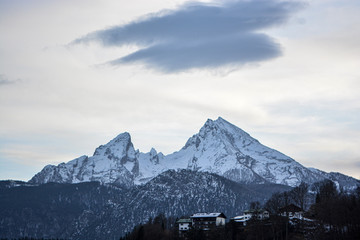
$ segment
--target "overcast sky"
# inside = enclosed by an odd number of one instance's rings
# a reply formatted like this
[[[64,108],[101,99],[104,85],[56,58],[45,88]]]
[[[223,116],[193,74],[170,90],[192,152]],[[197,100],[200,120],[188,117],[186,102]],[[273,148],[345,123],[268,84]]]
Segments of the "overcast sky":
[[[152,147],[166,154],[179,150],[192,135],[196,133],[208,118],[215,119],[220,116],[244,130],[264,144],[293,158],[307,167],[315,167],[325,171],[335,171],[360,178],[360,1],[348,0],[276,1],[238,1],[134,0],[130,1],[118,0],[0,0],[0,179],[13,179],[28,180],[46,165],[66,162],[82,155],[92,155],[96,147],[109,141],[118,134],[126,131],[131,134],[134,147],[147,153]]]

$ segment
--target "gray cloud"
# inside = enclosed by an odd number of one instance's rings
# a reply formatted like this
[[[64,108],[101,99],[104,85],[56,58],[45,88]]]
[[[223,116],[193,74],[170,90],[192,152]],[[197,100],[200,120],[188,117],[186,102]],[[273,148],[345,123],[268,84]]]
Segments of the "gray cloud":
[[[5,75],[1,74],[0,75],[0,86],[3,85],[13,84],[19,81],[19,80],[12,81],[8,79]]]
[[[258,0],[256,1],[233,1],[220,4],[196,3],[186,4],[173,11],[164,11],[146,16],[140,19],[121,26],[115,26],[108,29],[96,31],[74,41],[73,44],[87,43],[93,41],[99,42],[106,47],[128,45],[135,45],[142,48],[137,51],[108,63],[114,65],[137,62],[141,62],[150,67],[165,72],[175,72],[195,68],[209,68],[233,65],[240,65],[272,59],[281,55],[281,47],[270,37],[258,32],[265,29],[283,24],[287,21],[293,12],[302,8],[304,4],[297,2],[266,0]]]

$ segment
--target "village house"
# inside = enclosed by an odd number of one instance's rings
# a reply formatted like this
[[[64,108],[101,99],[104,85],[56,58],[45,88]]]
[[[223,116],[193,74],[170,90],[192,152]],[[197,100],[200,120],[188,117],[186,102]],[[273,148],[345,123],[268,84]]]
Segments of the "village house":
[[[192,221],[190,221],[192,220],[187,218],[185,219],[180,219],[177,221],[179,228],[179,235],[182,236],[183,236],[183,234],[191,228]]]
[[[208,230],[209,230],[214,227],[225,226],[225,222],[226,216],[222,213],[195,213],[197,214],[193,214],[190,218],[192,222],[192,227],[197,229]]]
[[[186,231],[190,229],[191,227],[191,223],[192,223],[191,219],[179,219],[177,222],[179,226],[179,231]]]
[[[279,211],[280,215],[285,217],[287,216],[291,219],[295,218],[300,219],[304,218],[303,217],[304,210],[297,206],[293,204],[291,204],[289,205],[279,209]]]
[[[269,212],[263,209],[255,209],[257,210],[252,209],[250,210],[246,210],[243,215],[237,216],[231,219],[234,221],[243,225],[244,226],[246,226],[246,222],[253,218],[260,220],[261,220],[269,218]]]

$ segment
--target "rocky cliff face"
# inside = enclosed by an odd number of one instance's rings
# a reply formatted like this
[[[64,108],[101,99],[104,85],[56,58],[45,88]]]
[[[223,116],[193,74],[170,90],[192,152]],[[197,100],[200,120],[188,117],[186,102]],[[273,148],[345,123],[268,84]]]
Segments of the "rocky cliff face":
[[[269,183],[284,184],[290,186],[296,186],[302,181],[309,183],[330,179],[347,188],[352,188],[358,185],[359,181],[341,174],[327,173],[306,168],[291,158],[275,150],[263,145],[244,131],[223,119],[219,118],[214,121],[209,119],[198,133],[189,138],[184,147],[178,151],[165,156],[154,149],[147,153],[142,153],[134,149],[129,133],[122,133],[108,143],[97,148],[92,157],[83,156],[66,163],[62,163],[57,166],[49,165],[31,179],[30,183],[40,184],[49,182],[68,183],[75,183],[91,181],[99,181],[103,183],[113,183],[128,187],[145,183],[165,171],[172,169],[188,169],[197,171],[214,173],[240,183]]]

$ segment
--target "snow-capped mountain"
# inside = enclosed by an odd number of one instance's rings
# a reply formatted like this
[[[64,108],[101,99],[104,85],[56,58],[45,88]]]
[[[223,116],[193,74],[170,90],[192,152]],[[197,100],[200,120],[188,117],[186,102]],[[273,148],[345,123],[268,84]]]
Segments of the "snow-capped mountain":
[[[220,175],[237,182],[252,183],[274,183],[295,186],[302,181],[311,183],[327,179],[331,176],[331,180],[335,181],[339,178],[344,179],[344,174],[330,174],[305,167],[291,158],[275,150],[265,146],[241,129],[219,117],[215,122],[209,119],[196,135],[192,135],[181,150],[165,156],[154,149],[147,153],[142,153],[138,150],[135,150],[129,133],[122,133],[105,145],[98,147],[92,157],[83,156],[66,163],[62,163],[57,166],[49,165],[31,179],[30,183],[45,183],[49,182],[68,183],[76,183],[90,181],[99,181],[103,183],[114,183],[119,185],[130,186],[137,184],[145,183],[166,170],[175,169],[187,169],[199,171],[204,171]],[[350,187],[358,185],[360,181],[346,176],[349,181],[344,182]]]
[[[136,151],[134,149],[129,133],[122,133],[105,145],[99,146],[95,151],[93,157],[82,156],[66,163],[62,163],[57,166],[52,165],[48,165],[39,173],[34,176],[30,181],[30,183],[45,183],[49,182],[66,183],[76,183],[94,181],[98,181],[104,183],[113,183],[121,185],[129,186],[133,184],[135,179],[139,174],[139,164]]]

